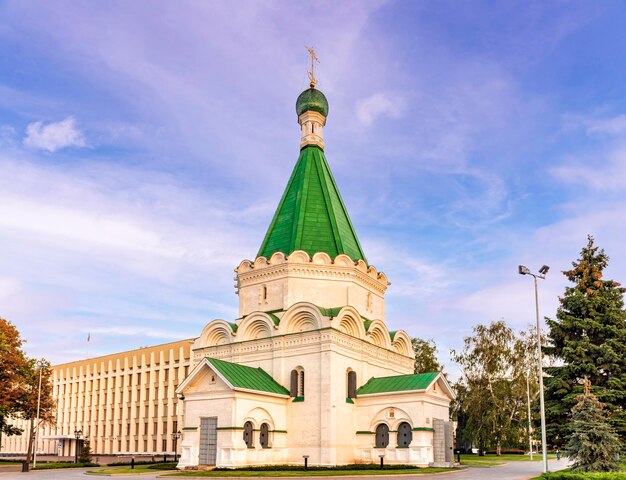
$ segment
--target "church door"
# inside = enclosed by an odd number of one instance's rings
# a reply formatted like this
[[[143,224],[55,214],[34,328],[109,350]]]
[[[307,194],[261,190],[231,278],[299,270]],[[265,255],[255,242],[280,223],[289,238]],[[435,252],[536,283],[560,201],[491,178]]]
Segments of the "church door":
[[[201,417],[199,451],[199,464],[201,465],[216,466],[217,441],[217,417],[206,417],[202,418]]]

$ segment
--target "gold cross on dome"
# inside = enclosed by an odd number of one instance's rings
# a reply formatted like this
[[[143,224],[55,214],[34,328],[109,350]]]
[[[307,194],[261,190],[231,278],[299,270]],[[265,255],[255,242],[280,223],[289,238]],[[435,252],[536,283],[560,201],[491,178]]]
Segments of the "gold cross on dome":
[[[314,68],[315,62],[320,63],[318,57],[317,57],[313,47],[305,47],[311,57],[311,70],[307,71],[310,82],[310,88],[314,88],[317,83],[317,80],[314,75]]]

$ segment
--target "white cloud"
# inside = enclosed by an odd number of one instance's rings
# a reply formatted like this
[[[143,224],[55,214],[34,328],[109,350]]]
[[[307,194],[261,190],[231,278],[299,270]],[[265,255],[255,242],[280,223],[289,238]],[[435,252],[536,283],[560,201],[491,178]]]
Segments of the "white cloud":
[[[561,166],[550,169],[551,174],[563,182],[566,183],[583,185],[586,189],[592,189],[598,191],[610,191],[621,193],[626,186],[626,145],[615,149],[606,156],[601,154],[599,158],[587,158],[583,159],[573,158],[568,158]]]
[[[60,149],[68,147],[82,147],[86,146],[85,140],[82,132],[77,128],[75,119],[70,116],[59,122],[50,123],[46,125],[42,122],[34,122],[29,124],[27,128],[26,135],[23,141],[24,145],[31,148],[54,152]]]
[[[398,98],[393,97],[383,93],[377,93],[365,99],[360,101],[357,107],[357,117],[360,123],[369,127],[381,116],[387,116],[393,118],[398,118],[402,112],[401,103]]]
[[[596,134],[601,133],[613,135],[620,135],[626,133],[626,115],[619,115],[611,118],[592,120],[586,123],[587,134]]]

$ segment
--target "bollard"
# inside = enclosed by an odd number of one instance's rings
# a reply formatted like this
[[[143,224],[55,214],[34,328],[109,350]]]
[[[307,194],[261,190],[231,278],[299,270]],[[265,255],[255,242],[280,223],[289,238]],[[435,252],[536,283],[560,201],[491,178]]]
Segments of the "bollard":
[[[164,452],[163,459],[164,464],[167,460],[166,459],[166,455]]]
[[[303,455],[304,461],[304,470],[307,470],[308,468],[308,460],[309,456],[307,455]]]
[[[380,455],[379,458],[380,456],[380,469],[383,470],[384,468],[384,455]]]
[[[459,465],[461,464],[461,454],[460,450],[461,449],[457,450],[457,457]]]
[[[135,467],[135,459],[133,456],[131,459],[131,469],[134,469]]]

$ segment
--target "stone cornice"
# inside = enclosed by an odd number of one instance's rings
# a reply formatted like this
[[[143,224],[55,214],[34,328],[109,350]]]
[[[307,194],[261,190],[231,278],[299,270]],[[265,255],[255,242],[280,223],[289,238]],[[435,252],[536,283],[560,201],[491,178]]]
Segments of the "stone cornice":
[[[310,263],[298,263],[286,262],[281,264],[264,266],[261,268],[255,268],[245,272],[238,273],[238,278],[240,287],[268,282],[268,281],[291,277],[297,278],[338,280],[342,281],[351,280],[379,293],[380,295],[384,295],[388,285],[386,278],[374,278],[368,273],[362,271],[355,266],[348,266]]]
[[[241,363],[246,362],[240,357],[249,355],[260,356],[270,360],[284,355],[283,349],[288,348],[291,355],[297,349],[309,349],[314,346],[316,352],[332,350],[334,346],[338,353],[363,354],[367,355],[371,362],[383,367],[391,365],[400,369],[410,368],[413,362],[411,358],[351,336],[343,332],[330,328],[325,328],[314,330],[265,338],[208,347],[204,347],[193,350],[194,363],[198,364],[205,356]]]

